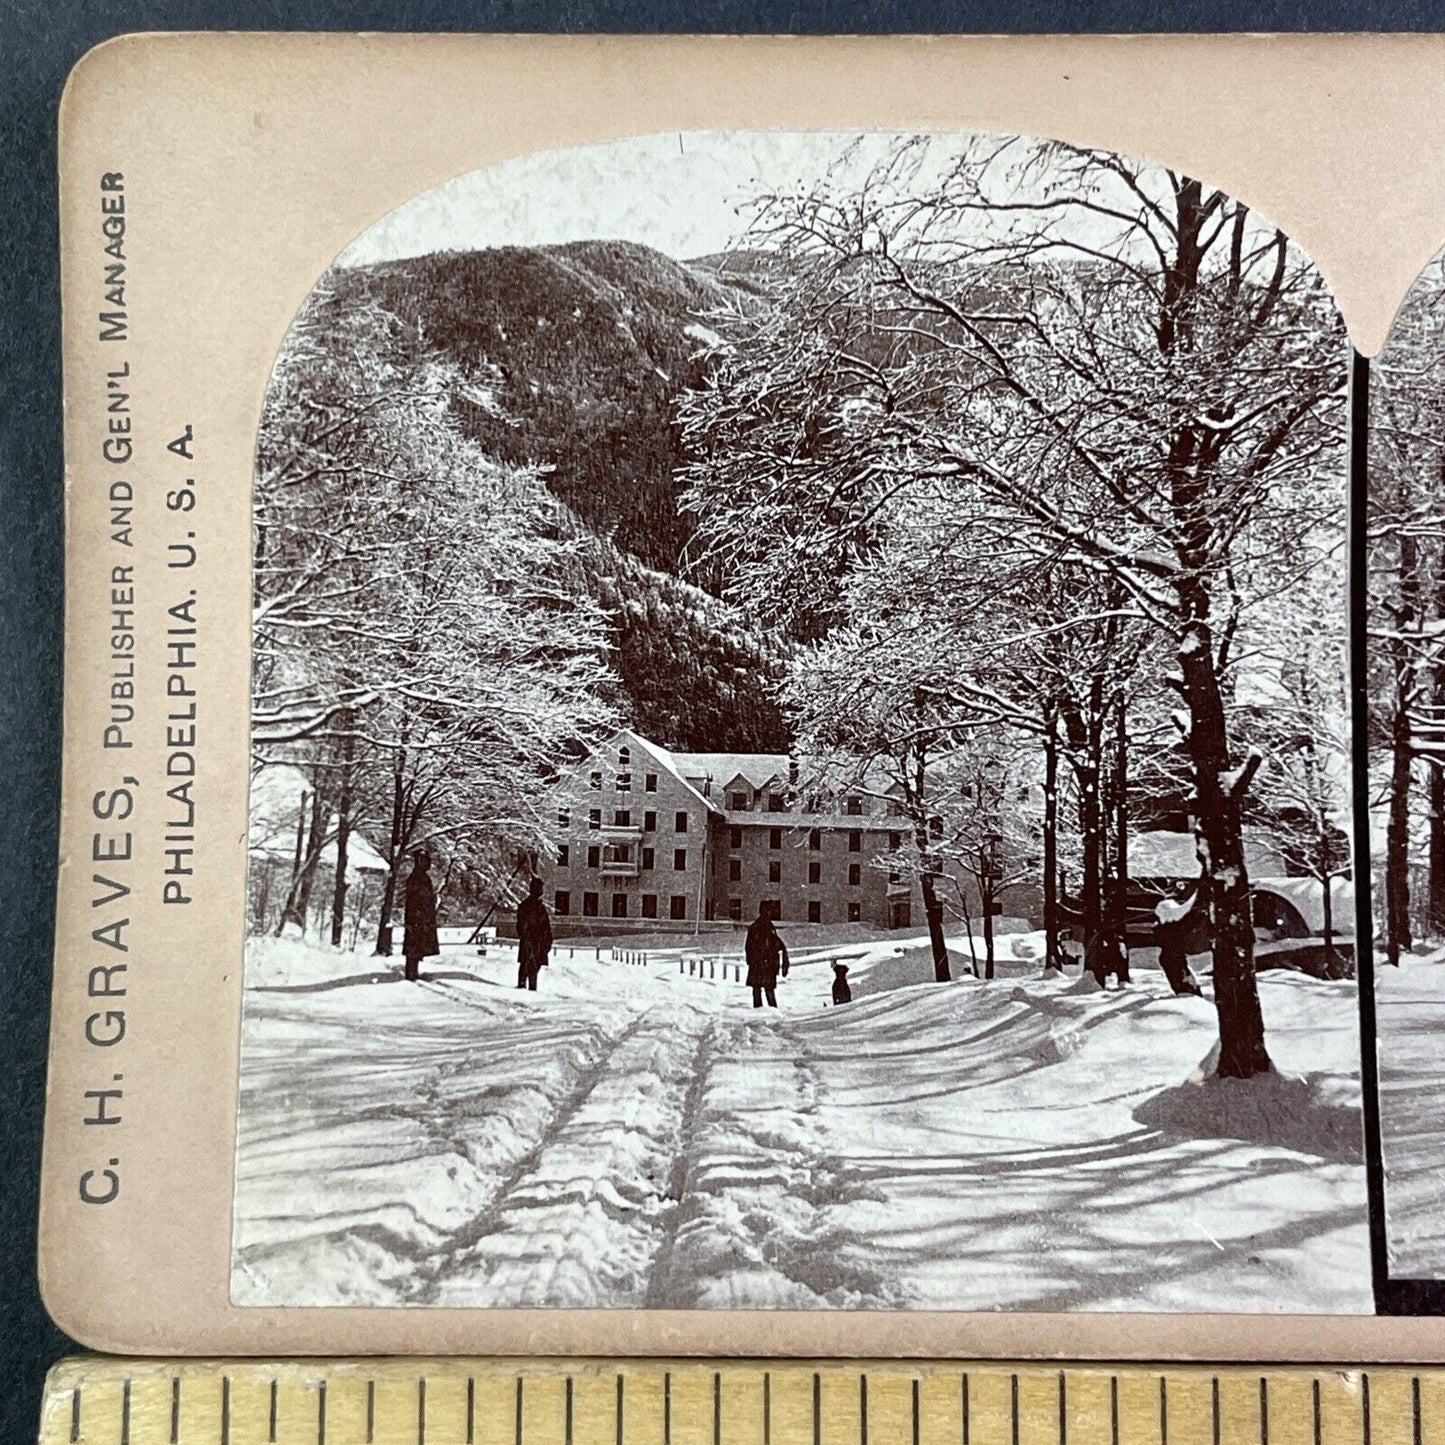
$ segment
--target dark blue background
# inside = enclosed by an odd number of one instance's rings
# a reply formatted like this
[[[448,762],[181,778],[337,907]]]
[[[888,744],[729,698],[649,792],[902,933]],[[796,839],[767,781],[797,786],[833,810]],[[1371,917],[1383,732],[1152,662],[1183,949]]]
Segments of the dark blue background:
[[[436,0],[289,0],[285,3],[208,3],[204,0],[0,1],[0,384],[0,767],[0,1221],[0,1442],[34,1440],[43,1372],[70,1345],[45,1317],[35,1285],[34,1236],[49,987],[59,754],[62,575],[62,472],[54,147],[56,104],[69,67],[90,45],[124,31],[179,29],[293,29],[749,32],[1027,31],[1424,30],[1445,28],[1445,0],[1351,0],[1172,4],[1131,0],[935,3],[925,0],[727,0],[714,4],[640,0],[519,0],[476,6]]]

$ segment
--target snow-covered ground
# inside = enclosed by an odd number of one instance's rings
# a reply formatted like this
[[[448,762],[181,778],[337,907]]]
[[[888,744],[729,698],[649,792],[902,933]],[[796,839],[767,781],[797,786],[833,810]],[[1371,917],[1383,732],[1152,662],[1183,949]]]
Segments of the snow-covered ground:
[[[1381,1115],[1390,1273],[1399,1278],[1439,1278],[1445,1275],[1445,951],[1422,958],[1406,953],[1397,969],[1377,961],[1375,979]]]
[[[512,950],[449,948],[427,981],[408,985],[376,960],[289,940],[254,940],[248,957],[232,1293],[237,1304],[1095,1309],[1367,1312],[1371,1309],[1363,1169],[1360,1165],[1355,987],[1276,971],[1260,979],[1272,1053],[1281,1070],[1309,1078],[1245,1085],[1187,1081],[1214,1043],[1214,1010],[1208,999],[1174,998],[1150,968],[1126,992],[1084,992],[1077,980],[1039,979],[1036,936],[1000,938],[999,978],[935,986],[923,938],[794,946],[794,965],[775,1010],[756,1011],[730,969],[687,970],[696,949],[650,949],[640,965],[563,944],[534,995],[515,990]],[[854,1003],[830,1007],[831,959],[849,960]]]

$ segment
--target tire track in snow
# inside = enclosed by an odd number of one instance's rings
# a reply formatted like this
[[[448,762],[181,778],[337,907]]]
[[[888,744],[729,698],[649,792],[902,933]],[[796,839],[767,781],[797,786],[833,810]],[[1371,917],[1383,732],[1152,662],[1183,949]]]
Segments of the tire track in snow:
[[[629,1009],[605,1010],[548,1042],[546,1016],[509,1006],[510,999],[478,1000],[459,989],[425,980],[409,998],[398,1026],[349,1045],[351,1025],[337,1018],[301,1064],[273,1052],[278,1083],[259,1092],[271,1107],[245,1112],[239,1159],[268,1186],[249,1185],[249,1215],[237,1204],[233,1288],[240,1298],[265,1293],[282,1274],[321,1284],[297,1302],[398,1304],[413,1301],[433,1261],[475,1217],[478,1199],[492,1199],[523,1169],[545,1135],[638,1018]],[[332,1183],[316,1206],[299,1212],[285,1188],[271,1182],[328,1173]],[[481,1019],[489,1028],[459,1037],[445,1016],[419,1006],[427,995]],[[478,1057],[495,1060],[499,1045],[536,1066],[491,1071],[476,1066]],[[293,1097],[307,1100],[304,1111],[293,1106]]]
[[[675,1154],[667,1192],[669,1207],[660,1227],[660,1238],[648,1276],[645,1304],[650,1308],[674,1307],[673,1258],[679,1231],[690,1217],[692,1173],[697,1160],[696,1141],[701,1105],[719,1033],[719,1025],[715,1020],[700,1036],[692,1067],[692,1077],[683,1104],[678,1133],[678,1146]]]
[[[642,1012],[583,1076],[538,1140],[486,1205],[433,1261],[417,1298],[436,1305],[569,1306],[641,1304],[653,1258],[666,1235],[668,1203],[698,1056],[707,1033],[708,1015],[693,1008],[655,1007]]]
[[[839,1211],[864,1193],[848,1181],[843,1163],[826,1152],[819,1117],[819,1082],[808,1048],[783,1018],[753,1015],[744,1020],[722,1021],[704,1059],[682,1173],[687,1192],[677,1207],[665,1273],[656,1279],[647,1303],[671,1308],[752,1308],[883,1307],[897,1303],[856,1247],[857,1241],[840,1222]]]

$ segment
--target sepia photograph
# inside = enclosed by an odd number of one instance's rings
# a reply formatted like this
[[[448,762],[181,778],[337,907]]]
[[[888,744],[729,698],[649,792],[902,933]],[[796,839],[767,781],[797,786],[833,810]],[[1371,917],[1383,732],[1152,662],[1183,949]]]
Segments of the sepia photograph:
[[[1347,551],[1349,339],[1312,260],[1246,202],[1203,181],[1110,151],[1010,135],[726,131],[661,134],[537,154],[459,176],[379,218],[318,277],[277,355],[260,422],[253,479],[250,830],[231,1300],[249,1306],[1371,1313],[1373,1305],[1361,1109]],[[1438,490],[1438,334],[1439,265],[1380,369],[1372,416],[1372,827],[1368,855],[1387,902],[1380,1022],[1388,1166],[1422,1176],[1408,1248],[1445,1263],[1445,1172],[1427,1090],[1445,921],[1441,528],[1412,496]]]

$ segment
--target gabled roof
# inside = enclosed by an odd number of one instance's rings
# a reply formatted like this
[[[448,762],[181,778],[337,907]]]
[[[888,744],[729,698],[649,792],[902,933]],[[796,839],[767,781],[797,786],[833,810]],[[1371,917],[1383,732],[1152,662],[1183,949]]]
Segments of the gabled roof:
[[[630,729],[622,729],[608,744],[609,748],[616,746],[619,741],[624,739],[671,774],[677,781],[703,808],[720,814],[722,810],[719,804],[706,797],[690,782],[678,763],[678,757]]]
[[[679,753],[670,754],[680,775],[688,777],[707,777],[720,787],[727,786],[740,777],[745,780],[755,789],[762,789],[775,780],[783,780],[788,777],[790,764],[787,755],[771,754],[720,753]]]

